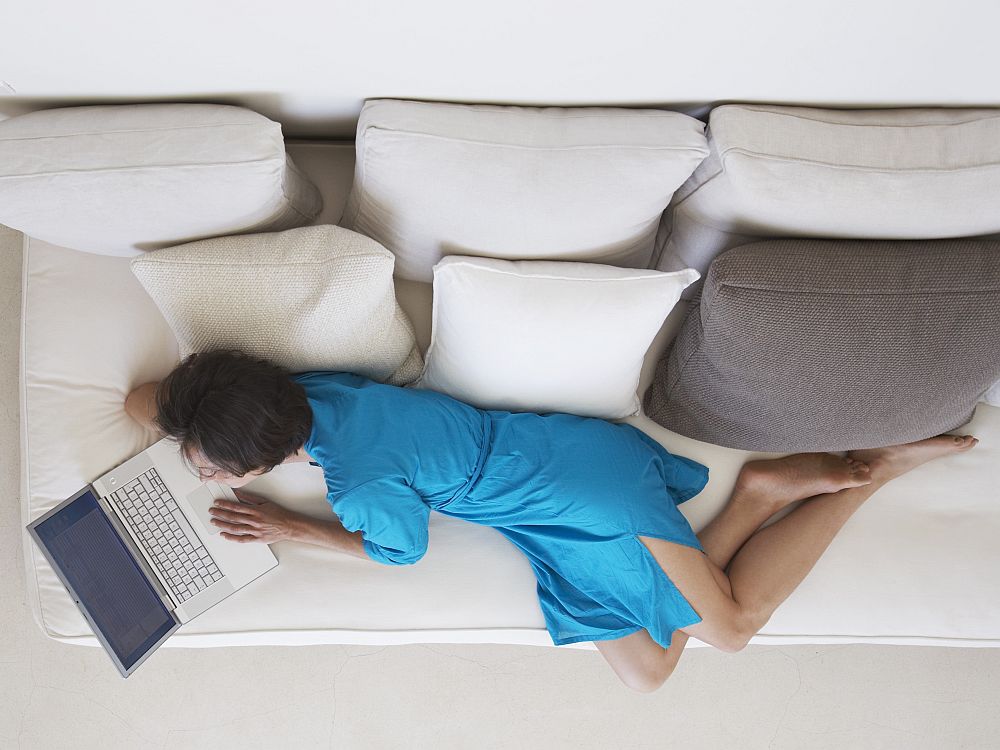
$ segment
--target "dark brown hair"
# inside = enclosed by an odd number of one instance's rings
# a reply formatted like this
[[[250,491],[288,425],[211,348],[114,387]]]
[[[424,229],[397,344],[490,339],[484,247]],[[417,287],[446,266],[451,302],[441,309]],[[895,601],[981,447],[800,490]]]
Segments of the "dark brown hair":
[[[269,471],[299,449],[309,437],[312,425],[312,414],[303,387],[292,380],[286,370],[265,360],[234,350],[217,350],[189,355],[156,388],[157,425],[164,434],[180,443],[182,455],[189,459],[195,449],[216,467],[237,477],[255,471]]]

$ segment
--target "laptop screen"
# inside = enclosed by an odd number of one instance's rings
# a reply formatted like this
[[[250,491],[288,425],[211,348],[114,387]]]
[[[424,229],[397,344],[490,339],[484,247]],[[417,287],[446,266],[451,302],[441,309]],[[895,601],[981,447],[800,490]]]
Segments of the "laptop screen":
[[[102,636],[106,644],[128,671],[178,623],[165,606],[91,492],[87,492],[35,527],[37,537]]]

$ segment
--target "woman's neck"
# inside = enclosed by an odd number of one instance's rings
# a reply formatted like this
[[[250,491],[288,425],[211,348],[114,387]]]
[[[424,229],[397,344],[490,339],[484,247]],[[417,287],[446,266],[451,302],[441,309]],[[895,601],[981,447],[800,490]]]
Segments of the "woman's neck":
[[[308,462],[315,460],[305,451],[304,446],[301,446],[296,453],[286,458],[283,463]]]

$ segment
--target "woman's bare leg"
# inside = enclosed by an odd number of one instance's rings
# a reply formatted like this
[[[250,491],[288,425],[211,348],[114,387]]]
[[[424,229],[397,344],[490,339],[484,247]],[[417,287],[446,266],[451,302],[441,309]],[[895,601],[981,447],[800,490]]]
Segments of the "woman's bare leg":
[[[851,515],[882,486],[919,465],[942,456],[971,449],[978,441],[971,436],[942,436],[919,442],[874,450],[851,452],[851,457],[865,461],[870,467],[872,484],[814,498],[793,511],[789,516],[756,533],[739,551],[730,564],[728,575],[737,601],[747,600],[763,619],[762,626],[781,602],[789,596],[815,564]]]
[[[765,624],[779,604],[787,598],[811,569],[850,516],[885,483],[925,462],[941,456],[970,449],[978,442],[972,437],[941,436],[920,442],[874,450],[852,452],[850,456],[870,465],[872,484],[812,498],[775,523],[754,533],[734,556],[729,566],[728,587],[718,585],[719,566],[695,550],[664,541],[641,537],[660,564],[702,618],[702,622],[684,629],[690,635],[726,650],[738,650]],[[727,542],[719,544],[719,550],[732,546],[738,534],[728,531],[718,536]],[[735,527],[750,523],[733,521]]]
[[[719,566],[712,568],[718,586],[729,595],[729,582],[722,570],[738,549],[773,514],[790,503],[823,492],[829,492],[869,482],[868,465],[857,459],[841,458],[829,453],[798,454],[780,459],[748,462],[740,472],[733,495],[723,512],[699,535],[706,552]],[[665,649],[654,641],[645,629],[625,637],[608,641],[598,641],[595,645],[622,681],[634,689],[647,692],[658,688],[673,671],[690,636],[681,631],[674,632],[669,649]]]
[[[799,453],[779,459],[752,461],[744,465],[738,477],[732,496],[725,507],[698,535],[706,554],[721,570],[726,567],[743,544],[774,514],[791,503],[818,495],[837,492],[843,489],[870,484],[869,466],[861,460],[848,457],[842,458],[830,453]]]
[[[639,537],[701,617],[702,622],[675,633],[670,649],[662,649],[644,630],[617,640],[597,642],[600,652],[627,686],[643,691],[655,690],[672,672],[690,635],[725,650],[739,650],[766,622],[777,606],[793,591],[813,566],[850,515],[886,482],[935,457],[970,449],[978,442],[969,436],[962,438],[942,436],[924,442],[870,451],[856,451],[848,456],[869,466],[871,484],[828,493],[807,501],[784,518],[764,529],[757,530],[773,513],[815,489],[805,477],[800,491],[788,491],[787,485],[764,487],[753,472],[771,468],[762,462],[743,473],[728,507],[699,535],[706,553],[654,538]],[[729,576],[721,571],[733,557]],[[776,478],[765,470],[765,478]]]

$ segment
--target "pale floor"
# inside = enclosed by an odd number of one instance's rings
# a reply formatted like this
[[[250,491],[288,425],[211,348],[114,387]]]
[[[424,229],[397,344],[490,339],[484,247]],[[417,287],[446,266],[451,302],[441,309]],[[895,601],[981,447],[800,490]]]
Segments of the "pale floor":
[[[1000,650],[861,646],[811,647],[753,647],[735,656],[704,648],[689,650],[669,684],[653,695],[636,695],[622,688],[596,652],[505,646],[297,647],[193,649],[164,649],[126,682],[120,679],[101,650],[59,644],[42,637],[25,603],[18,494],[18,416],[17,385],[20,261],[19,236],[0,227],[0,564],[5,574],[0,577],[0,748],[144,749],[361,748],[673,748],[696,749],[785,748],[789,750],[879,748],[951,750],[1000,747]]]

